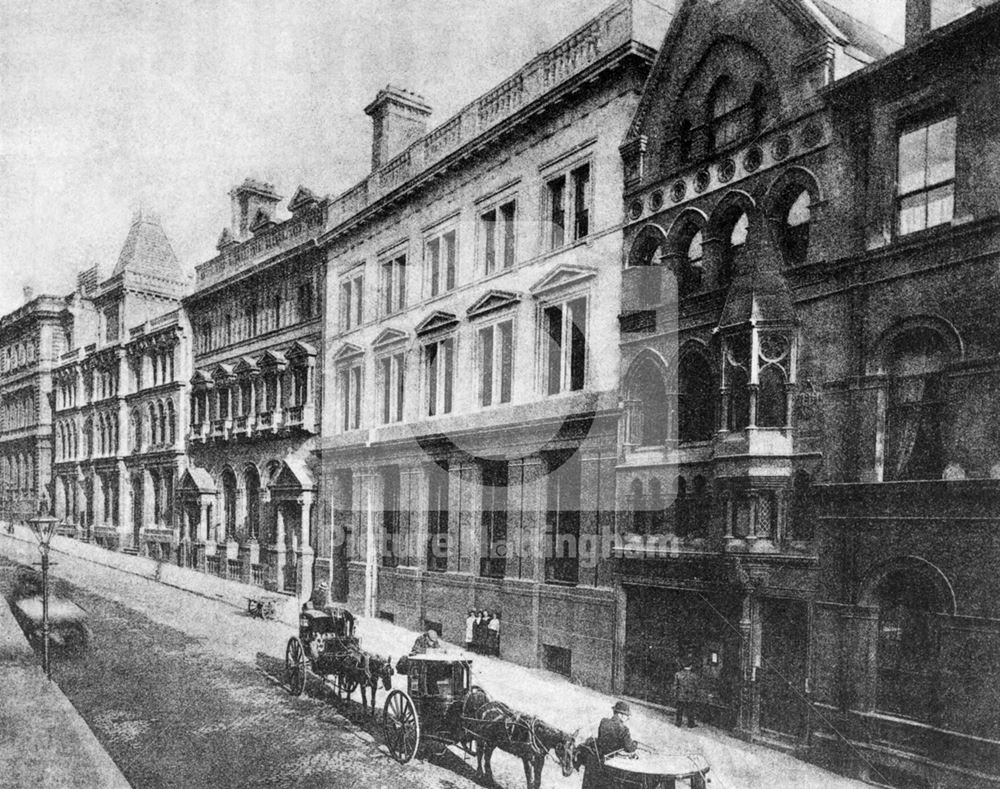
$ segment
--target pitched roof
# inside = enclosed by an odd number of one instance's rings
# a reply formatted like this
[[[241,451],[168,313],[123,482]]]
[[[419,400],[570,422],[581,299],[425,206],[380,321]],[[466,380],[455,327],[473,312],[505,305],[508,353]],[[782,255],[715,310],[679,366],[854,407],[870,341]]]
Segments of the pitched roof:
[[[140,212],[135,216],[113,272],[112,276],[116,276],[126,270],[140,272],[175,280],[184,280],[184,275],[167,237],[156,216]]]
[[[896,41],[875,28],[863,22],[827,0],[811,0],[817,9],[843,34],[844,39],[858,49],[875,59],[882,58],[900,48],[901,42]]]

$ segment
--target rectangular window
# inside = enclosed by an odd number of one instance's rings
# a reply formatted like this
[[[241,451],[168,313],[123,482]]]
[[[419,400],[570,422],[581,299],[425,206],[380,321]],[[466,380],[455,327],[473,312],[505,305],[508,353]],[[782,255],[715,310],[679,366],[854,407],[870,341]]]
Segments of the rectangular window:
[[[898,210],[898,234],[904,235],[951,221],[953,215],[956,137],[956,118],[952,116],[905,131],[899,135],[897,188]]]
[[[431,297],[454,289],[456,283],[457,249],[457,238],[455,230],[450,230],[433,237],[425,242],[425,259],[426,275],[430,290]]]
[[[256,304],[251,304],[246,310],[246,316],[247,336],[250,337],[256,336],[258,332],[258,317]]]
[[[363,274],[359,273],[341,283],[340,301],[341,331],[348,331],[361,325],[363,321]]]
[[[548,240],[550,249],[557,249],[565,244],[579,240],[588,236],[590,231],[590,212],[591,190],[590,163],[584,163],[570,170],[568,176],[564,173],[547,181]]]
[[[405,357],[403,353],[398,353],[380,359],[380,377],[381,399],[380,408],[382,425],[402,421],[405,387]]]
[[[448,569],[449,501],[449,475],[447,470],[435,465],[428,471],[428,505],[427,509],[428,519],[427,567],[429,571],[444,572]]]
[[[226,314],[224,321],[224,330],[225,344],[228,345],[232,343],[233,339],[233,331],[232,318],[231,314]]]
[[[482,213],[480,218],[481,228],[481,254],[484,261],[484,271],[488,276],[501,268],[509,268],[513,266],[515,257],[514,252],[516,203],[512,200]]]
[[[547,503],[545,543],[545,580],[551,582],[575,584],[578,580],[579,570],[579,541],[581,486],[581,466],[578,452],[546,452],[547,476]]]
[[[585,379],[586,357],[587,304],[584,296],[563,303],[546,307],[543,312],[544,332],[545,390],[549,395],[567,391],[577,391],[583,388]]]
[[[401,519],[400,477],[398,467],[393,466],[386,469],[382,472],[383,492],[382,498],[383,502],[382,519],[383,532],[382,567],[395,567],[399,565],[402,554],[403,545],[401,539]]]
[[[395,313],[403,309],[406,303],[406,255],[404,254],[383,262],[381,266],[382,284],[382,304],[383,314],[387,316]]]
[[[298,311],[300,320],[308,320],[312,318],[314,314],[314,304],[312,284],[307,282],[300,285],[298,289]]]
[[[360,428],[360,418],[362,391],[361,364],[342,369],[339,373],[339,379],[341,410],[341,424],[343,432]]]
[[[202,352],[205,352],[211,349],[212,327],[210,322],[206,322],[202,324],[200,343]]]
[[[506,570],[507,540],[508,478],[508,462],[500,460],[485,460],[481,462],[482,486],[481,530],[482,544],[482,552],[480,575],[484,577],[503,578]]]
[[[511,320],[479,329],[478,337],[479,343],[479,403],[483,407],[511,402],[513,336]]]
[[[427,414],[431,416],[450,413],[452,409],[454,368],[454,338],[450,337],[425,346],[424,353],[427,400]]]

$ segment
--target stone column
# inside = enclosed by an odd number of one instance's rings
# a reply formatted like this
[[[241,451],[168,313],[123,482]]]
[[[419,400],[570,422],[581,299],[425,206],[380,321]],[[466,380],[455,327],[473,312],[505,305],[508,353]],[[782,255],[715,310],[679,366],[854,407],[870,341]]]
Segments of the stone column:
[[[449,529],[453,535],[448,563],[449,571],[479,575],[480,566],[482,509],[483,505],[481,467],[475,463],[460,463],[455,465],[450,488],[449,505],[455,517],[454,528]]]
[[[285,522],[283,508],[283,502],[275,500],[273,504],[275,516],[275,542],[270,549],[276,574],[276,590],[285,592],[285,577],[286,545]]]
[[[313,507],[313,495],[310,491],[302,494],[299,501],[301,510],[300,523],[300,538],[298,542],[297,559],[297,592],[300,598],[308,598],[313,588],[313,571],[314,551],[312,547],[311,522]]]

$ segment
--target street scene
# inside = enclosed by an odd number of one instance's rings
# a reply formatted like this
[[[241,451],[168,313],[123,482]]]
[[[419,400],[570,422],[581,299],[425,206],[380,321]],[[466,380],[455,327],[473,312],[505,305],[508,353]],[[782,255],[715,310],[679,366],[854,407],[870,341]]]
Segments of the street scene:
[[[0,696],[0,783],[53,787],[398,786],[653,789],[875,785],[892,789],[1000,789],[1000,234],[1000,2],[986,0],[568,0],[288,1],[278,5],[209,0],[146,4],[37,0],[0,6],[0,257],[0,673],[9,692]]]
[[[376,716],[362,711],[357,691],[348,702],[310,675],[303,697],[291,696],[285,682],[284,649],[296,629],[288,623],[251,619],[240,608],[60,554],[51,593],[77,601],[86,610],[93,633],[88,648],[54,657],[53,677],[133,787],[439,787],[446,789],[489,785],[476,775],[476,761],[454,748],[441,755],[400,765],[388,752],[381,723],[385,692],[380,686]],[[637,708],[630,725],[637,741],[669,747],[712,764],[710,785],[727,789],[761,786],[848,789],[862,785],[801,762],[788,755],[740,742],[716,730],[678,728],[667,715]],[[486,659],[473,670],[473,682],[522,710],[539,714],[575,731],[579,740],[596,733],[598,722],[609,715],[615,698],[586,691],[560,679]],[[360,622],[363,645],[394,656],[407,652],[416,634],[373,620]],[[38,553],[32,543],[0,538],[0,590],[10,599],[19,562],[31,562]],[[493,774],[499,786],[520,787],[525,780],[520,760],[499,752],[493,759]],[[582,774],[562,777],[557,763],[549,759],[542,773],[542,787],[580,787]],[[404,678],[394,677],[393,686],[405,688]],[[455,645],[446,646],[452,654],[465,654]]]

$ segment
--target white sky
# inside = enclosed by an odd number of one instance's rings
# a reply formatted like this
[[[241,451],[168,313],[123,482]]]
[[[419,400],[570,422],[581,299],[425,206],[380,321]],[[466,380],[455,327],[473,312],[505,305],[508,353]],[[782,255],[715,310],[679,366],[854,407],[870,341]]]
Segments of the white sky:
[[[370,121],[361,110],[388,81],[421,92],[435,110],[431,122],[436,125],[611,3],[607,0],[280,0],[0,0],[0,315],[20,305],[22,285],[61,295],[72,289],[76,270],[96,261],[109,273],[138,206],[157,212],[182,264],[188,269],[212,256],[220,230],[229,222],[229,189],[248,175],[270,180],[287,199],[301,182],[319,194],[338,193],[366,175],[370,165]],[[871,9],[868,0],[841,0],[841,4]]]

